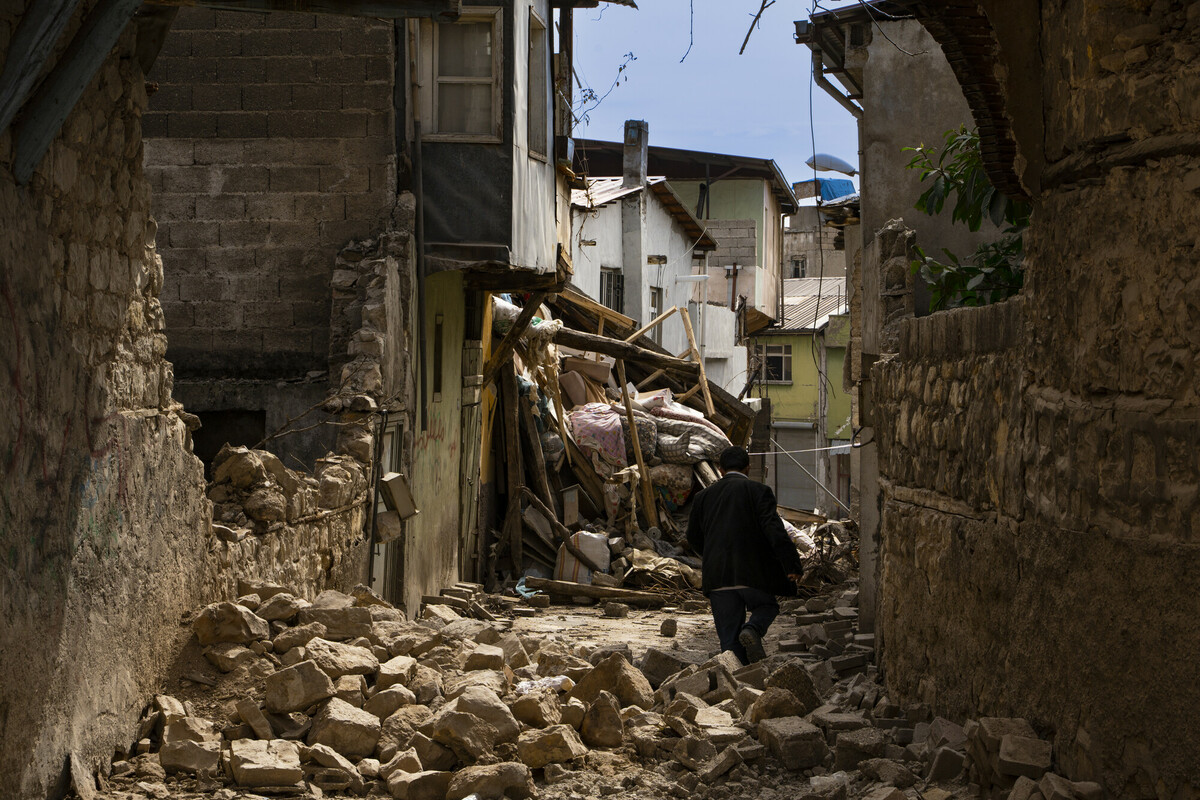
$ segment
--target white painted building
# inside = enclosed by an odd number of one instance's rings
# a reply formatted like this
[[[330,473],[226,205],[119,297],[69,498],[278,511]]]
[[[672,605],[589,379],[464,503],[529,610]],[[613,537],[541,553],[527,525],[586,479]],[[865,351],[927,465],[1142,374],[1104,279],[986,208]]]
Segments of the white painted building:
[[[704,254],[717,248],[716,240],[686,208],[664,177],[646,177],[646,134],[644,122],[627,123],[626,142],[633,141],[626,154],[623,177],[586,178],[587,188],[572,191],[572,226],[571,249],[575,286],[599,302],[645,325],[673,306],[689,314],[709,379],[736,395],[746,382],[747,349],[737,343],[737,314],[729,308],[726,287],[704,279]],[[650,333],[670,354],[685,354],[689,347],[682,315],[675,314]]]

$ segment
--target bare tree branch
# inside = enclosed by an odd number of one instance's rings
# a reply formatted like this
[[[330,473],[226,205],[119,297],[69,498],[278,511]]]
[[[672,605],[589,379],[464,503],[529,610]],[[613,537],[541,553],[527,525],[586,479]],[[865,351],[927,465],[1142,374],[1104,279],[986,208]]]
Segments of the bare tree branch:
[[[743,55],[751,35],[758,25],[763,14],[769,7],[775,4],[776,0],[761,0],[761,4],[757,13],[755,14],[739,51],[739,55]]]

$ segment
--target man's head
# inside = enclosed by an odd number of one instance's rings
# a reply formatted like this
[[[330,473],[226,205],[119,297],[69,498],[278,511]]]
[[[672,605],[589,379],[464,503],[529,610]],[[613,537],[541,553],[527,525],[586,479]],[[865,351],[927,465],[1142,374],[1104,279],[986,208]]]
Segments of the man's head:
[[[747,451],[743,448],[735,446],[731,446],[723,451],[719,457],[719,465],[723,473],[731,471],[745,472],[750,464],[750,459]]]

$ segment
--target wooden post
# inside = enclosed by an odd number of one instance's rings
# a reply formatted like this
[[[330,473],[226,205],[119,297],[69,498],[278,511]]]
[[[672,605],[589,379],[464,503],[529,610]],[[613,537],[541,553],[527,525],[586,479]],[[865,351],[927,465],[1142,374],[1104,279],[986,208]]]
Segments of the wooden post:
[[[597,328],[597,336],[603,336],[605,327],[605,318],[600,316]],[[602,360],[602,354],[597,351],[594,355],[594,360],[598,362]]]
[[[645,464],[627,385],[626,374],[623,360],[618,359],[616,362],[627,419],[629,424],[632,447],[641,477],[644,513],[649,523],[658,528],[659,522],[652,484],[649,471]]]
[[[509,359],[520,337],[534,317],[538,308],[546,297],[547,292],[534,292],[521,313],[491,355],[483,371],[483,386],[490,384],[495,377],[501,364]]]
[[[705,402],[707,413],[710,417],[715,415],[715,409],[709,389],[705,368],[701,354],[697,346],[689,314],[682,314],[686,334],[690,345],[694,353],[699,366],[700,384]]]
[[[521,572],[523,557],[520,511],[520,489],[524,482],[518,431],[519,427],[518,415],[516,375],[513,367],[510,363],[501,373],[501,412],[503,416],[506,459],[506,487],[508,491],[508,499],[505,523],[505,533],[509,538],[514,567],[517,573]]]
[[[544,455],[531,410],[528,403],[520,400],[518,391],[517,403],[519,408],[521,426],[525,437],[525,445],[531,457],[531,466],[534,473],[529,482],[536,490],[539,497],[546,505],[553,506],[553,496],[549,487]]]
[[[628,343],[632,343],[638,338],[661,324],[667,319],[679,310],[677,306],[674,306],[661,314],[654,320],[624,339]]]

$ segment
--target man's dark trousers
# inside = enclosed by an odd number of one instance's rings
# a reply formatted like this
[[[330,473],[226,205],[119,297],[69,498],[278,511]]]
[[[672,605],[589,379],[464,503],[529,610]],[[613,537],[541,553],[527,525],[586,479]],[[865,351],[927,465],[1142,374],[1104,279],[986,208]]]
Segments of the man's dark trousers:
[[[716,629],[722,650],[732,651],[743,664],[750,663],[745,649],[737,638],[744,627],[752,627],[762,638],[779,612],[779,606],[774,596],[760,590],[749,587],[736,589],[720,589],[709,592],[709,596]],[[751,616],[746,620],[747,610]]]

